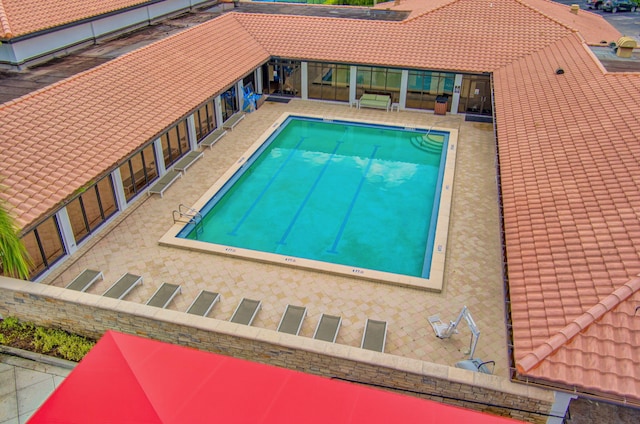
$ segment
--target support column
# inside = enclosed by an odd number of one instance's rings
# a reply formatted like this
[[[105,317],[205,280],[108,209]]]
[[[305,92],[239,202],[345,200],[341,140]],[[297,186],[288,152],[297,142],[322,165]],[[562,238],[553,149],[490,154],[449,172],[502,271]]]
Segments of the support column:
[[[262,94],[263,87],[262,72],[262,67],[258,67],[254,72],[254,79],[256,83],[255,92],[255,93],[259,94]]]
[[[401,77],[400,92],[399,105],[399,109],[404,110],[406,107],[406,102],[408,87],[408,83],[409,71],[407,70],[402,70]]]
[[[301,98],[304,100],[308,100],[308,62],[304,61],[302,62],[301,63]]]
[[[214,100],[214,110],[216,119],[217,127],[221,128],[223,123],[223,119],[221,107],[221,96],[217,96]]]
[[[187,117],[187,133],[189,142],[190,150],[192,151],[197,150],[198,146],[197,141],[195,123],[195,118],[193,113]]]
[[[128,206],[124,189],[122,181],[121,173],[119,168],[117,168],[111,173],[111,177],[115,191],[115,195],[116,201],[118,208],[121,212],[125,210]],[[158,164],[159,166],[159,161],[156,161]]]
[[[350,71],[349,94],[349,104],[351,105],[357,101],[357,90],[356,92],[357,86],[357,66],[350,66]]]
[[[239,111],[243,111],[244,99],[244,92],[243,87],[244,89],[243,81],[239,80],[236,85],[236,96],[238,104]]]
[[[75,241],[75,238],[71,224],[66,207],[62,207],[55,215],[58,222],[62,240],[66,251],[68,255],[73,254],[78,249]]]
[[[463,75],[461,74],[456,74],[454,81],[454,87],[451,106],[450,114],[457,114],[460,100],[461,90]]]
[[[563,392],[558,392],[554,392],[555,397],[555,401],[552,407],[549,415],[547,420],[547,424],[564,424],[564,418],[568,410],[568,407],[572,399],[576,399],[578,397],[577,395]]]
[[[153,142],[153,146],[157,160],[158,170],[158,174],[160,177],[167,173],[166,166],[164,160],[164,155],[163,155],[161,139],[159,138]]]

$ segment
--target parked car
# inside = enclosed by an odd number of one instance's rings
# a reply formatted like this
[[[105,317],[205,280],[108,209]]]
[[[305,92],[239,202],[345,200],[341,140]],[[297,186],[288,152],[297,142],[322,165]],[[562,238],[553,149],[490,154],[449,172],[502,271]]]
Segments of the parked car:
[[[585,1],[587,9],[594,9],[599,10],[602,8],[603,0],[587,0]]]
[[[606,0],[602,3],[601,8],[602,10],[614,13],[621,11],[628,11],[635,12],[637,6],[633,0]]]

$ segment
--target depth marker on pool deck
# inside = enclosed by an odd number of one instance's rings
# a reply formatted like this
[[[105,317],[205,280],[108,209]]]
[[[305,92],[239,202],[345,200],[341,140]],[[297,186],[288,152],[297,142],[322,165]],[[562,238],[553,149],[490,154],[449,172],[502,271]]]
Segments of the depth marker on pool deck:
[[[337,141],[335,147],[333,151],[321,170],[316,179],[303,200],[283,235],[277,244],[285,244],[286,239],[290,233],[298,218],[312,194],[315,190],[318,184],[335,155],[343,141]]]
[[[327,252],[337,254],[338,252],[336,249],[340,241],[357,199],[358,198],[363,185],[366,179],[366,177],[372,165],[375,156],[380,146],[379,145],[375,145],[366,168],[364,171],[358,186],[352,198],[352,200],[347,210],[333,244]]]
[[[306,137],[302,136],[299,141],[296,145],[291,151],[287,157],[267,183],[259,195],[255,198],[253,202],[233,229],[233,230],[227,234],[233,236],[237,235],[237,232],[246,220],[257,204],[268,190],[274,181],[284,168],[290,160],[295,153]]]

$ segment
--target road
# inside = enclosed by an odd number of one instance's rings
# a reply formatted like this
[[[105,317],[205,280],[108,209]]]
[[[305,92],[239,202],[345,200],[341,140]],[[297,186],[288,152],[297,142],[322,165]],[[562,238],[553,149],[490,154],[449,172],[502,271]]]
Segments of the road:
[[[617,29],[623,35],[633,37],[640,45],[640,11],[632,12],[619,12],[615,14],[598,10],[592,10],[587,8],[585,1],[555,0],[556,2],[567,5],[578,4],[582,10],[588,10],[588,11],[602,16]]]

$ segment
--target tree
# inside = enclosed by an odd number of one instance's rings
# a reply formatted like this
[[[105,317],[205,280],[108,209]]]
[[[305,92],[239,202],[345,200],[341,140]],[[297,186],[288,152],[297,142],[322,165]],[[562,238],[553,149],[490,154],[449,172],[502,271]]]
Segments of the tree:
[[[6,202],[0,199],[0,270],[5,275],[12,277],[28,280],[31,261],[27,251],[18,234],[17,227],[6,206]]]

